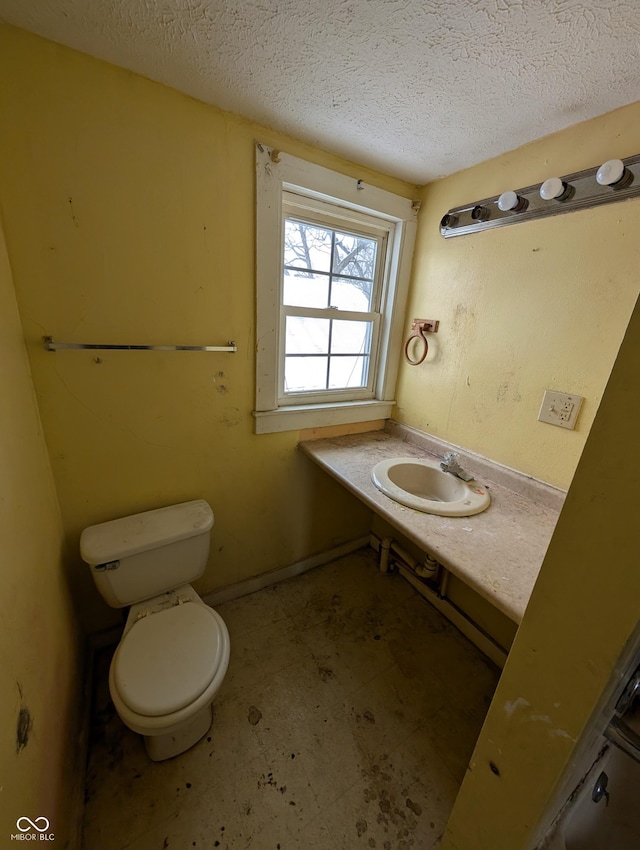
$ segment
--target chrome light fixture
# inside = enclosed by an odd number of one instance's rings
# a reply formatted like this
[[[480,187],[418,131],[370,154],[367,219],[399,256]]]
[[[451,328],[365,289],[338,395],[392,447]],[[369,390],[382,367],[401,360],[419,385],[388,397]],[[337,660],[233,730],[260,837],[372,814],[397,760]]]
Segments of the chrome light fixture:
[[[640,197],[640,154],[623,159],[611,159],[601,165],[563,176],[551,176],[539,184],[512,190],[450,209],[441,219],[439,228],[441,235],[447,238],[463,235],[519,222],[530,221],[550,216]]]

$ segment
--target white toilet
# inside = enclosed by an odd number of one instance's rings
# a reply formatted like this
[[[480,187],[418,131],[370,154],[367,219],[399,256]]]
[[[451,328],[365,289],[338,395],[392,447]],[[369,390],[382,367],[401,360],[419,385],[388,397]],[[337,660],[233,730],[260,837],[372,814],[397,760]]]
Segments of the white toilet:
[[[86,528],[81,535],[80,548],[82,559],[89,564],[98,589],[109,606],[120,608],[131,605],[121,641],[114,654],[109,675],[110,693],[119,716],[130,729],[144,736],[147,752],[152,760],[159,761],[178,755],[191,747],[208,732],[212,719],[211,703],[221,685],[227,669],[230,651],[228,629],[219,614],[203,602],[189,583],[203,574],[208,559],[213,513],[206,501],[196,500],[118,519]]]

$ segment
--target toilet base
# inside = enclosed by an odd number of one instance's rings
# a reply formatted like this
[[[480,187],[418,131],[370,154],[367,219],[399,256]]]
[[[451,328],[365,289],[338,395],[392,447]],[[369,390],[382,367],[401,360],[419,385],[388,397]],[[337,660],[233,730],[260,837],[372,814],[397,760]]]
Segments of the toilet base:
[[[212,708],[210,703],[202,709],[186,723],[171,734],[165,734],[149,736],[143,736],[146,750],[150,759],[154,761],[162,761],[181,754],[193,746],[209,731],[212,721]]]

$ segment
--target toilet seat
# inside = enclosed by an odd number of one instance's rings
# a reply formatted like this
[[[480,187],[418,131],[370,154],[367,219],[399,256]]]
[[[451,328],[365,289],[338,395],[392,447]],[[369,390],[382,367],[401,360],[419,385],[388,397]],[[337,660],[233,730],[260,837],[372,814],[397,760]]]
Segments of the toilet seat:
[[[218,674],[228,640],[219,625],[220,618],[206,605],[186,602],[139,617],[125,634],[114,656],[112,664],[112,681],[122,702],[135,714],[148,717],[157,717],[170,715],[198,701]]]

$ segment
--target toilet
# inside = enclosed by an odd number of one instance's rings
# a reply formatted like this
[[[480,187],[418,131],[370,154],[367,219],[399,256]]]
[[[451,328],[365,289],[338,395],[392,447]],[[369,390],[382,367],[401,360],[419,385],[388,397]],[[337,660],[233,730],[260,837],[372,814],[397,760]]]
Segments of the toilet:
[[[120,608],[130,606],[123,634],[112,660],[109,675],[110,694],[119,716],[130,729],[144,736],[146,750],[151,760],[160,761],[178,755],[197,743],[209,730],[212,720],[212,702],[223,681],[228,665],[230,650],[229,634],[223,619],[200,598],[190,583],[203,574],[207,561],[214,518],[210,507],[205,500],[195,500],[121,518],[86,528],[81,535],[80,550],[83,560],[88,564],[99,592],[111,607]]]

